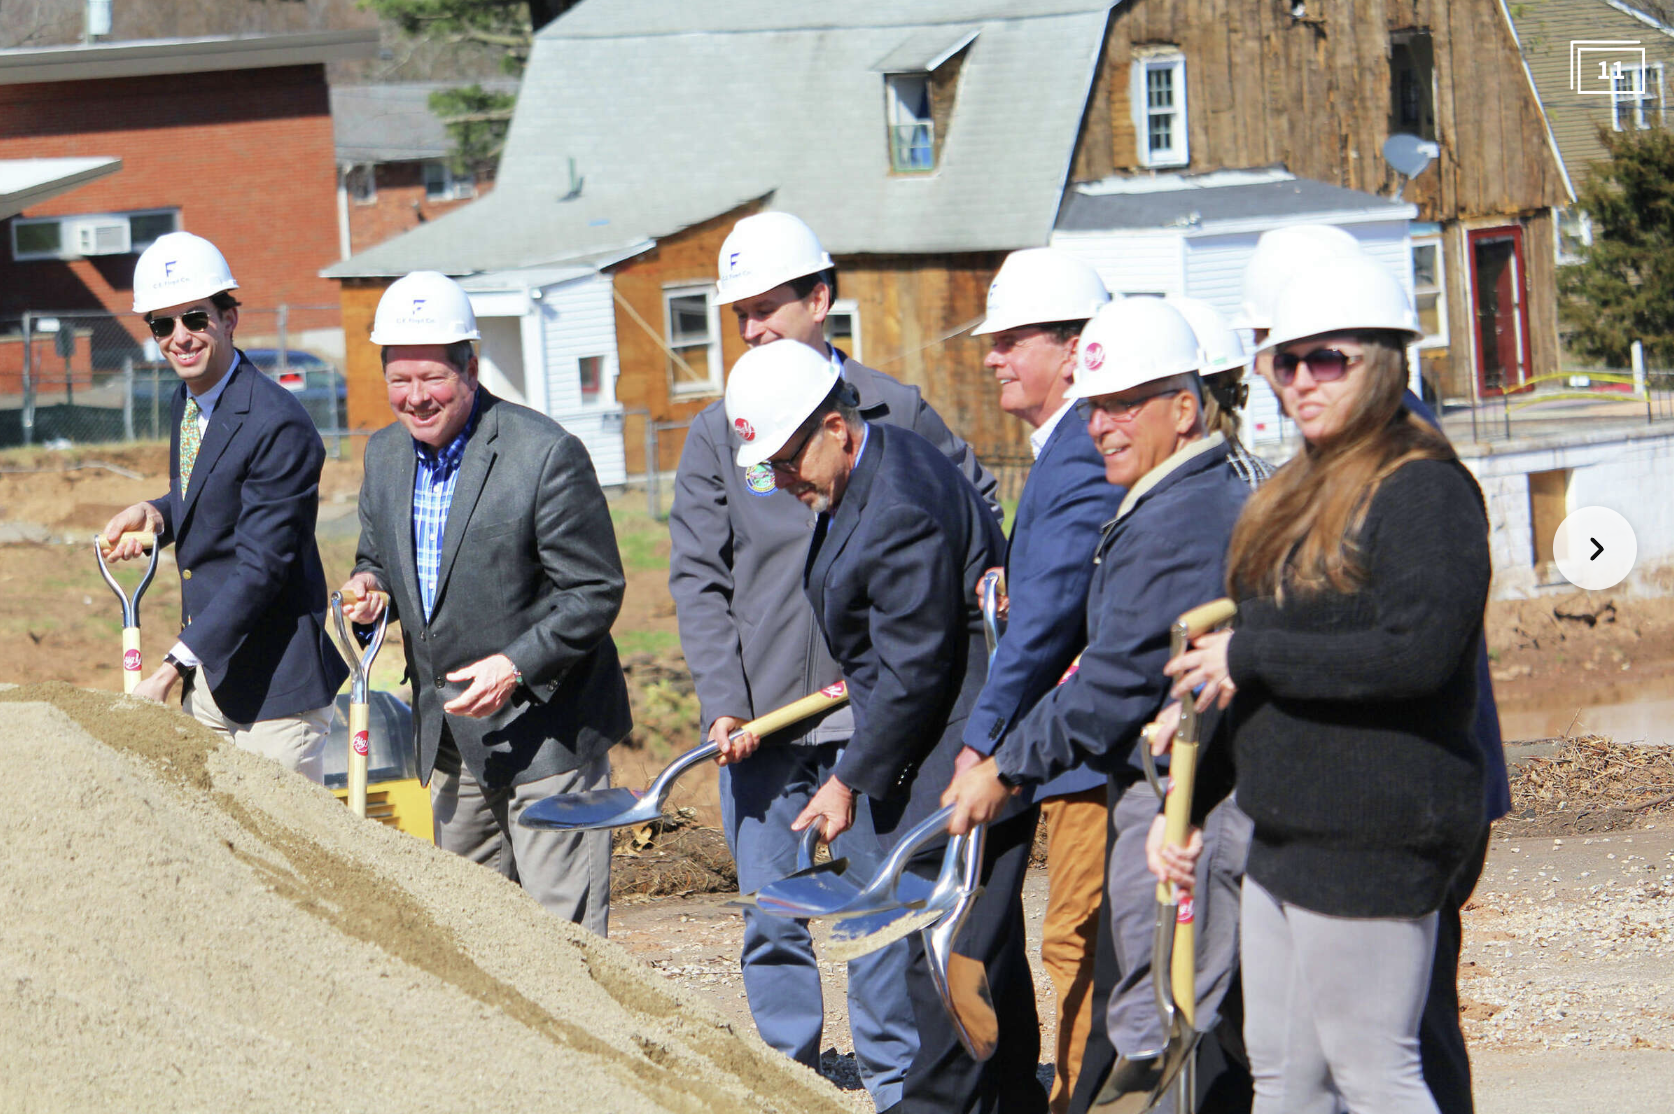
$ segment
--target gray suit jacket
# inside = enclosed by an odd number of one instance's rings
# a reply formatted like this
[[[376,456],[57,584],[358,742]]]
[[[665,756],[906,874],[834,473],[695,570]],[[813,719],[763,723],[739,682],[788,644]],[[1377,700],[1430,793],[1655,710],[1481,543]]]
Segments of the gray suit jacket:
[[[480,387],[481,405],[477,428],[467,443],[446,521],[434,611],[426,623],[416,573],[412,509],[416,464],[414,441],[399,423],[381,430],[368,440],[359,509],[361,529],[355,572],[371,571],[391,594],[392,619],[402,620],[408,673],[413,682],[421,774],[428,781],[445,721],[469,771],[486,787],[502,788],[579,768],[625,737],[632,724],[625,683],[610,630],[620,608],[625,583],[608,509],[585,447],[549,417],[496,398]],[[467,686],[445,680],[446,673],[499,652],[509,656],[525,679],[499,713],[481,719],[448,715],[441,707]]]

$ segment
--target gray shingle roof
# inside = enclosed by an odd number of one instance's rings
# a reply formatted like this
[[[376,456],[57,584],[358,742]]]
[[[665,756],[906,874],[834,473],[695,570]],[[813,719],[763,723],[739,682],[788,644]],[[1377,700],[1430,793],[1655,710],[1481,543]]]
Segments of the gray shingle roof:
[[[591,253],[672,233],[759,197],[807,219],[832,253],[931,253],[1012,249],[1045,243],[1052,229],[1111,3],[1088,0],[929,0],[909,5],[858,0],[811,10],[729,0],[693,4],[666,0],[588,0],[538,35],[494,192],[487,197],[327,270],[330,276],[391,275],[426,266],[458,273],[523,266]],[[904,49],[952,44],[973,30],[938,168],[928,175],[891,175],[884,116],[884,77],[873,67]],[[570,159],[584,184],[579,196],[567,201]]]
[[[329,91],[337,160],[356,162],[387,162],[441,158],[451,150],[451,142],[441,121],[428,109],[428,98],[433,91],[456,87],[459,83],[426,82],[370,85],[333,85]],[[516,94],[518,86],[516,81],[482,82],[485,90]]]
[[[1184,228],[1245,219],[1357,213],[1399,219],[1411,215],[1410,203],[1278,172],[1256,171],[1252,172],[1219,172],[1206,175],[1160,175],[1155,178],[1110,179],[1073,188],[1065,196],[1056,227],[1060,231],[1096,231],[1174,227]]]

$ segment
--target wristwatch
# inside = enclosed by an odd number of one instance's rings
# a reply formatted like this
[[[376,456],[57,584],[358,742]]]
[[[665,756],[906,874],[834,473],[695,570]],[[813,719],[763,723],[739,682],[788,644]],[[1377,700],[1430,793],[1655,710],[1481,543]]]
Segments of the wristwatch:
[[[164,662],[174,667],[179,675],[183,678],[191,676],[195,671],[195,666],[186,665],[171,652],[165,654],[164,658]]]

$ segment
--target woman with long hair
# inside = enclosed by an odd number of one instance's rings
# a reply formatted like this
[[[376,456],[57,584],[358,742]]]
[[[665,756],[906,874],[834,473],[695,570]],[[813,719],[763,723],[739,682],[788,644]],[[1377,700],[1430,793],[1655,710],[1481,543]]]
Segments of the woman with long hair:
[[[1234,630],[1205,636],[1167,666],[1177,695],[1229,707],[1231,745],[1209,748],[1193,813],[1201,815],[1236,782],[1237,801],[1256,826],[1244,883],[1241,926],[1247,1045],[1256,1086],[1256,1114],[1322,1114],[1345,1107],[1356,1114],[1435,1114],[1422,1074],[1417,1033],[1428,990],[1438,907],[1481,827],[1483,758],[1471,735],[1476,693],[1475,660],[1490,577],[1486,519],[1480,490],[1440,433],[1405,410],[1406,346],[1419,335],[1410,299],[1375,259],[1319,260],[1285,287],[1264,349],[1273,351],[1269,381],[1305,440],[1299,452],[1250,498],[1232,535],[1227,584],[1240,609]],[[1152,866],[1165,879],[1190,885],[1194,851],[1164,848],[1159,827],[1152,840]]]

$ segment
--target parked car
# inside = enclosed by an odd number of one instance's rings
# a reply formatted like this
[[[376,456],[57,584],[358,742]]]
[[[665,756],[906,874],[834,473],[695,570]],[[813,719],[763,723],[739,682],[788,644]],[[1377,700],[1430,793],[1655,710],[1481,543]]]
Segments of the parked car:
[[[259,369],[294,393],[310,415],[318,429],[327,430],[342,428],[346,422],[346,383],[342,374],[332,365],[311,352],[294,349],[285,349],[285,367],[280,369],[280,350],[271,348],[244,349],[245,354]]]

